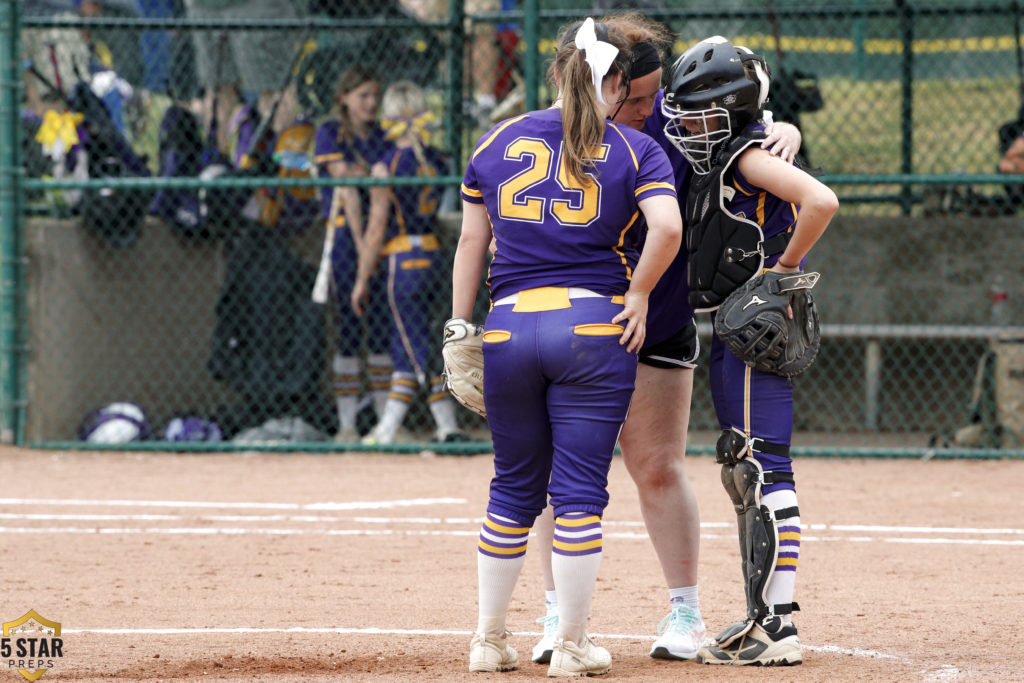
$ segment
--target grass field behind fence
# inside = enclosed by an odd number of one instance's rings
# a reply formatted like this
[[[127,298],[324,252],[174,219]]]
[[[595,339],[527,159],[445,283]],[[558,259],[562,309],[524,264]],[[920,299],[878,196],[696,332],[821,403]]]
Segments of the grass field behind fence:
[[[914,81],[913,90],[913,172],[935,174],[960,173],[992,173],[998,160],[998,127],[1015,117],[1019,106],[1017,83],[1010,78],[975,78],[952,80],[931,79]],[[805,139],[814,156],[814,162],[829,174],[872,174],[901,172],[902,118],[901,85],[899,81],[864,81],[845,79],[827,79],[820,82],[825,104],[821,111],[803,115],[801,122]]]

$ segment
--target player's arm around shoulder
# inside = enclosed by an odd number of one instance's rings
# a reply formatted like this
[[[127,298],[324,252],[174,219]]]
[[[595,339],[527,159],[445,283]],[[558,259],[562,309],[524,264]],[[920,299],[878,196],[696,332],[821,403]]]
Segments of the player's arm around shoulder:
[[[760,145],[761,149],[765,149],[775,156],[779,157],[788,163],[792,162],[799,151],[802,143],[802,135],[796,126],[787,122],[774,122],[765,127],[766,136]]]
[[[838,199],[831,189],[809,174],[760,148],[752,148],[743,153],[738,163],[739,169],[748,182],[783,200],[800,206],[799,213],[790,243],[778,261],[781,271],[797,270],[800,263],[824,232],[838,209]]]

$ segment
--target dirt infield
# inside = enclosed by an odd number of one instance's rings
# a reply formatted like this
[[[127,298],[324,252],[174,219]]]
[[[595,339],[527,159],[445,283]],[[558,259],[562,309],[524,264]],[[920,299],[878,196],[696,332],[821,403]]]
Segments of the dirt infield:
[[[31,610],[62,625],[63,655],[41,681],[163,681],[194,679],[227,681],[448,680],[545,679],[546,668],[527,661],[544,605],[538,564],[531,552],[509,618],[523,664],[518,672],[488,675],[466,673],[469,632],[475,625],[475,544],[491,469],[491,458],[366,455],[207,454],[203,455],[58,453],[0,448],[0,544],[4,556],[0,619],[9,623]],[[641,521],[636,493],[618,457],[611,472],[612,501],[605,518],[605,550],[590,629],[615,658],[609,679],[637,680],[920,681],[994,681],[1024,679],[1024,638],[1018,622],[1024,614],[1024,531],[1018,515],[1024,462],[801,460],[795,464],[804,532],[797,583],[798,625],[806,648],[804,665],[780,670],[734,669],[653,660],[646,656],[668,596]],[[701,599],[708,628],[715,631],[742,615],[734,516],[710,457],[696,457],[688,465],[702,509]],[[25,680],[3,660],[0,682]]]

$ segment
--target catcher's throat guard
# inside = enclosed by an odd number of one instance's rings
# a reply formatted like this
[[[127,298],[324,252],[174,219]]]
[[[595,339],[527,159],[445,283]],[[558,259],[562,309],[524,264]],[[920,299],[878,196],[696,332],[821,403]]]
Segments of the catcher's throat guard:
[[[788,232],[765,240],[760,226],[752,220],[731,213],[725,207],[725,202],[732,198],[736,191],[728,182],[732,175],[731,170],[742,153],[765,138],[764,132],[749,129],[718,149],[710,173],[693,179],[686,201],[686,246],[688,254],[688,270],[689,302],[697,312],[715,311],[728,295],[760,272],[766,258],[784,251],[790,236]]]
[[[817,310],[809,290],[814,287],[820,277],[818,272],[785,274],[768,271],[743,285],[727,297],[716,314],[714,324],[715,332],[733,354],[755,369],[788,377],[799,375],[813,364],[820,346],[820,325]],[[788,317],[788,309],[792,310],[793,318]]]
[[[782,481],[794,482],[791,474],[779,472],[764,472],[757,459],[747,456],[733,463],[724,464],[721,471],[721,480],[733,503],[737,518],[747,612],[747,618],[725,628],[716,638],[719,645],[724,648],[749,631],[755,622],[762,623],[800,609],[798,603],[772,604],[768,602],[767,589],[775,570],[779,549],[779,525],[800,515],[797,507],[773,510],[762,503],[761,489],[764,484]],[[748,454],[753,446],[747,445]]]

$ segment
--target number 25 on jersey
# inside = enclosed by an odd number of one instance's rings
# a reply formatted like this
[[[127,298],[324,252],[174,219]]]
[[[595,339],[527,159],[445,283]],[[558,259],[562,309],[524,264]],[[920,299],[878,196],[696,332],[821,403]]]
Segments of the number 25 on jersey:
[[[559,187],[567,194],[567,199],[549,199],[542,196],[531,196],[528,191],[551,177],[553,169],[552,158],[554,153],[545,140],[522,137],[515,140],[506,147],[505,159],[511,161],[530,161],[529,166],[499,186],[499,213],[502,219],[544,223],[546,209],[561,225],[584,226],[593,221],[599,214],[601,191],[600,183],[590,174],[591,182],[583,186],[568,174],[560,145],[559,149],[556,179]],[[602,145],[593,160],[600,162],[606,161],[609,149],[609,145]]]

